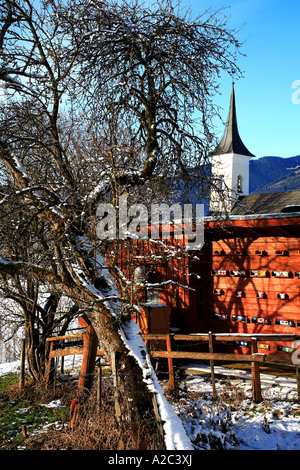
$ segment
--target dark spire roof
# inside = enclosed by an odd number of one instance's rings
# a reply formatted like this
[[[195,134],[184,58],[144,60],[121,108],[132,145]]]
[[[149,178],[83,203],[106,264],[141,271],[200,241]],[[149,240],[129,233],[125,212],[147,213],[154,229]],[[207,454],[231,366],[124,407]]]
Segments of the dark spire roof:
[[[241,139],[238,130],[236,110],[235,99],[234,83],[233,82],[228,116],[224,134],[222,139],[217,147],[213,153],[213,155],[219,155],[233,153],[254,157],[254,155],[246,148]]]

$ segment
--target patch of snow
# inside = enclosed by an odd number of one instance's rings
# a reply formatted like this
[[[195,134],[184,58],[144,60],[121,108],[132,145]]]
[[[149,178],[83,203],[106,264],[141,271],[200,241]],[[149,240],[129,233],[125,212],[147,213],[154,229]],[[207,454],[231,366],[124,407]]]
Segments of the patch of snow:
[[[230,387],[237,387],[245,397],[236,405],[224,415],[227,406],[224,400],[212,405],[212,384],[207,370],[208,376],[187,376],[183,385],[193,398],[188,399],[172,404],[180,417],[188,434],[192,441],[198,448],[210,450],[210,442],[226,440],[223,444],[225,449],[246,450],[300,450],[300,405],[297,395],[297,389],[289,383],[285,385],[278,385],[275,381],[271,383],[262,383],[262,391],[263,401],[259,403],[252,403],[252,390],[251,381],[243,381],[244,371],[237,371],[236,377],[230,377],[227,385],[230,393]],[[226,385],[224,378],[215,379],[217,396],[221,397]],[[226,427],[225,433],[221,437],[220,430],[215,426],[218,421],[222,428]]]
[[[6,375],[9,373],[16,373],[20,372],[20,362],[18,359],[17,361],[9,362],[0,364],[0,378],[2,375]]]
[[[65,406],[61,405],[61,400],[59,399],[51,401],[49,404],[41,404],[41,406],[43,406],[47,408],[65,408]]]
[[[261,383],[272,385],[276,385],[284,387],[289,387],[293,389],[297,389],[297,380],[294,378],[286,376],[277,376],[260,373],[260,377]],[[238,378],[244,381],[248,380],[250,381],[252,380],[251,373],[244,370],[235,369],[231,369],[219,366],[214,365],[214,369],[215,375],[222,375],[227,377]],[[188,373],[193,371],[202,372],[209,374],[211,369],[210,365],[195,363],[189,363],[182,366],[186,371]]]
[[[30,407],[26,407],[28,408],[21,408],[16,411],[17,414],[21,414],[26,413],[29,411]]]

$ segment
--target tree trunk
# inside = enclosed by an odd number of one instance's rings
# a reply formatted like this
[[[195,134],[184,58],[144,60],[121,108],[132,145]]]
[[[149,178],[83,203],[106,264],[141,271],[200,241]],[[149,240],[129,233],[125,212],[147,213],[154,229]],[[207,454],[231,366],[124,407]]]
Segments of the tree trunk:
[[[28,367],[30,374],[35,381],[38,381],[41,376],[40,364],[37,360],[36,350],[39,346],[39,344],[36,329],[35,331],[34,323],[31,318],[31,315],[29,315],[25,314],[26,319],[25,322],[25,332],[26,350],[26,354]]]
[[[115,371],[114,376],[116,415],[120,427],[128,430],[128,423],[130,426],[130,431],[136,442],[139,442],[139,449],[146,449],[149,444],[149,434],[159,435],[159,423],[153,406],[154,394],[148,388],[144,380],[143,371],[135,358],[131,355],[122,338],[118,322],[106,319],[108,318],[100,311],[99,314],[94,313],[90,318],[95,330],[101,346],[104,350],[107,358],[111,363],[112,371]],[[164,449],[164,443],[161,435],[160,449]]]

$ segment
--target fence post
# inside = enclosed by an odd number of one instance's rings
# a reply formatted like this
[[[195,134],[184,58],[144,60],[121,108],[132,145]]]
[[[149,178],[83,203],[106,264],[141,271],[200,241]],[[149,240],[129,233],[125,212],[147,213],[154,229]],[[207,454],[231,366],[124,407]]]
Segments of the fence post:
[[[98,361],[98,365],[97,384],[97,402],[99,406],[100,407],[101,407],[102,393],[102,371],[101,358],[99,358]]]
[[[295,366],[296,372],[297,388],[297,395],[299,401],[300,399],[300,378],[299,369],[299,365],[297,362]]]
[[[174,370],[173,365],[173,358],[169,357],[168,358],[168,363],[169,375],[169,379],[170,389],[173,390],[175,389]],[[167,351],[170,352],[172,351],[171,342],[171,338],[169,333],[166,337],[166,341]]]
[[[27,428],[26,424],[22,424],[21,428],[22,430],[23,437],[27,438],[28,437]]]
[[[253,401],[258,403],[262,401],[261,392],[261,387],[260,376],[259,365],[257,361],[253,361],[252,364],[252,399]],[[257,339],[253,337],[251,340],[251,354],[256,354],[258,351],[257,343]]]
[[[113,379],[114,389],[115,414],[117,420],[118,426],[117,434],[118,440],[118,450],[124,450],[125,448],[124,443],[122,437],[122,414],[119,397],[120,399],[120,396],[118,382],[118,370],[116,353],[114,350],[111,354],[111,363]]]
[[[85,390],[90,390],[92,385],[93,379],[93,375],[95,364],[97,354],[98,340],[96,333],[92,325],[88,325],[84,337],[83,353],[82,362],[79,380],[78,388]]]
[[[48,363],[46,369],[46,379],[45,386],[47,390],[48,388],[48,387],[51,381],[53,373],[54,365],[54,361],[52,355],[52,354],[54,347],[54,343],[52,340],[50,343],[50,347]]]
[[[60,374],[64,374],[64,356],[61,357],[60,368]],[[64,340],[62,340],[60,344],[62,350],[63,348],[64,350]]]
[[[25,339],[22,340],[21,350],[20,369],[20,373],[19,388],[22,389],[23,385],[24,387],[25,377]]]
[[[214,366],[214,361],[212,360],[210,360],[211,374],[212,384],[213,400],[216,400],[217,396],[215,383]],[[210,332],[208,333],[209,337],[209,352],[212,353],[213,353],[213,345],[212,332]]]

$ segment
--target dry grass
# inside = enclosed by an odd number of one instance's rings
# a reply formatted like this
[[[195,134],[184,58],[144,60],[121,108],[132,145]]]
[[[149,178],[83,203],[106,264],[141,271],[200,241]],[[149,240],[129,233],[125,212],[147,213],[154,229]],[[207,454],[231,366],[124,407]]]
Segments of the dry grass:
[[[244,390],[239,382],[234,382],[228,378],[225,380],[221,381],[222,387],[218,390],[217,397],[217,402],[218,406],[223,406],[221,405],[226,404],[231,411],[237,410],[240,408],[241,404],[246,398],[246,394]]]
[[[113,389],[111,381],[108,377],[103,379],[101,403],[99,404],[96,399],[95,389],[93,390],[78,407],[79,411],[73,429],[70,427],[70,419],[64,423],[59,423],[58,427],[53,427],[37,435],[29,436],[24,443],[26,450],[116,450],[120,449],[129,450],[139,450],[142,448],[148,450],[160,450],[162,447],[158,432],[153,429],[152,421],[145,420],[140,428],[135,433],[130,422],[126,419],[126,413],[124,409],[122,415],[122,423],[117,423],[115,416],[115,412],[113,396]],[[64,385],[48,391],[42,400],[45,404],[46,396],[49,401],[59,398],[61,399],[61,403],[70,409],[71,402],[77,395],[77,388]]]

